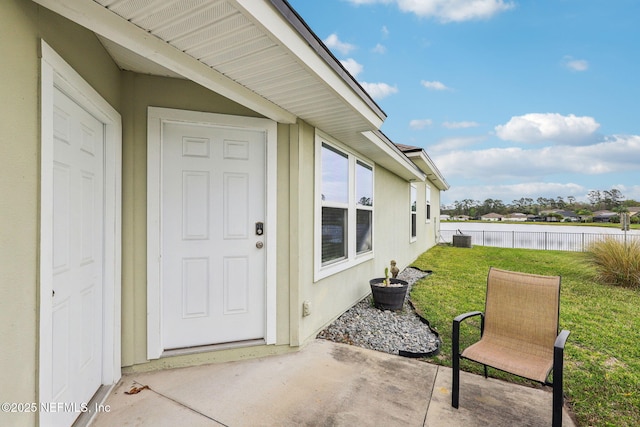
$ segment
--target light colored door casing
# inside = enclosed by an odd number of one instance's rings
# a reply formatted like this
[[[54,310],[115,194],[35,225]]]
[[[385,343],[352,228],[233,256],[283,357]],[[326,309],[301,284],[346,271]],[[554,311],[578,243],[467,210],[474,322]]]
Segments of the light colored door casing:
[[[148,358],[158,358],[167,350],[232,342],[262,340],[267,343],[275,343],[275,239],[276,235],[275,204],[276,124],[269,120],[149,107],[148,136]],[[259,223],[261,232],[256,232]]]
[[[42,40],[41,83],[41,156],[40,307],[38,401],[43,404],[58,402],[66,405],[63,410],[39,411],[40,425],[70,425],[101,385],[113,385],[120,377],[120,286],[121,128],[121,116],[54,51]]]

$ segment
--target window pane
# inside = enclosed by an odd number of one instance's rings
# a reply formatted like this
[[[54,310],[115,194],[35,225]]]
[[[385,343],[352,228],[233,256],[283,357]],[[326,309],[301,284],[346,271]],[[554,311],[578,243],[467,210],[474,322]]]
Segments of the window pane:
[[[411,217],[411,237],[416,237],[417,235],[417,214],[412,212]]]
[[[368,210],[363,210],[357,209],[356,230],[356,249],[357,253],[372,251],[372,211]]]
[[[373,206],[373,173],[370,167],[359,162],[357,162],[356,167],[356,202],[361,205],[368,206]]]
[[[328,262],[337,261],[346,258],[347,250],[347,210],[345,209],[322,207],[322,253],[321,258],[323,264]]]
[[[344,203],[348,203],[349,190],[348,186],[349,172],[349,164],[347,156],[324,144],[323,143],[322,148],[321,162],[322,164],[322,201]]]
[[[411,209],[411,236],[412,238],[417,236],[417,189],[415,185],[410,185]]]
[[[412,212],[416,212],[417,208],[417,191],[416,187],[412,185],[411,188],[411,210]]]

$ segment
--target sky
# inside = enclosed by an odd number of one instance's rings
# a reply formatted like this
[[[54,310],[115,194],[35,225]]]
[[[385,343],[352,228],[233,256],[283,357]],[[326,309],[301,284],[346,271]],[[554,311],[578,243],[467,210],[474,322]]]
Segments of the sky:
[[[521,198],[552,198],[572,196],[586,203],[588,191],[617,189],[628,199],[640,200],[640,1],[634,0],[289,0],[290,4],[388,115],[381,129],[394,142],[424,148],[452,188],[441,194],[442,205],[451,205],[454,201],[495,199],[507,204]]]

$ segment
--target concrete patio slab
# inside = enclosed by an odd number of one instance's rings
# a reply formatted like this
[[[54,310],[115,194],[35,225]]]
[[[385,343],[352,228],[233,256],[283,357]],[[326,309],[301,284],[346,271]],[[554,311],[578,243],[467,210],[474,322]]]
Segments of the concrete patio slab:
[[[552,426],[552,393],[546,389],[521,386],[503,381],[469,373],[461,372],[460,387],[460,400],[458,409],[451,407],[451,395],[452,373],[451,368],[439,367],[424,427],[511,427],[515,425],[523,427]],[[570,427],[575,425],[566,409],[563,412],[563,426]]]
[[[461,406],[457,411],[450,407],[451,370],[421,361],[323,340],[316,340],[297,352],[251,360],[127,375],[122,378],[105,402],[111,411],[99,413],[91,425],[96,427],[111,426],[301,426],[453,426],[550,425],[551,392],[524,387],[462,373]],[[124,392],[145,385],[150,387],[137,394],[128,395]],[[565,415],[565,425],[573,426],[569,417]]]

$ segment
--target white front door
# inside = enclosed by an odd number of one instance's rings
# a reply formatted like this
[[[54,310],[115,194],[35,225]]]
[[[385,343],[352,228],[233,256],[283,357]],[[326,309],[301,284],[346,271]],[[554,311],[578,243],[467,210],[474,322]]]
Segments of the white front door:
[[[56,88],[54,94],[53,129],[53,266],[51,326],[52,336],[52,377],[50,395],[53,402],[62,402],[72,406],[55,412],[56,425],[70,425],[79,414],[80,404],[88,402],[102,383],[104,208],[104,125],[63,93]]]
[[[162,190],[161,215],[161,255],[162,341],[164,349],[171,349],[265,338],[266,319],[265,236],[268,231],[265,226],[266,186],[265,163],[267,137],[265,131],[209,125],[172,122],[164,122],[162,126],[161,186]]]

